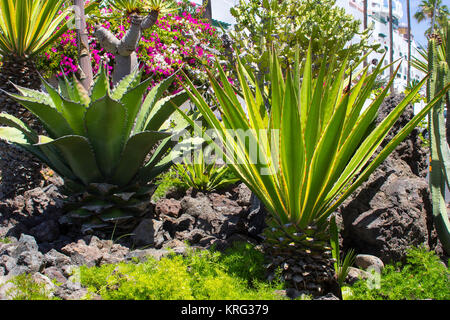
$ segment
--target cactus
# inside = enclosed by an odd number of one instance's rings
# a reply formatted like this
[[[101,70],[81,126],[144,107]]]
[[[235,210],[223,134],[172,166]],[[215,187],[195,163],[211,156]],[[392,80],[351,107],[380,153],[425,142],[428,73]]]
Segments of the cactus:
[[[450,109],[448,92],[432,109],[429,116],[429,122],[431,146],[430,175],[430,184],[434,221],[438,236],[446,253],[450,255],[450,226],[445,199],[445,189],[446,185],[450,188],[449,180],[450,176],[450,150],[447,142],[445,129],[444,110],[445,102]],[[449,70],[450,62],[450,44],[448,22],[443,33],[444,37],[430,37],[428,47],[428,70],[431,75],[427,84],[427,101],[431,101],[444,86],[450,82],[450,74]],[[439,59],[438,51],[438,47],[444,39],[444,48],[446,52],[443,59]]]

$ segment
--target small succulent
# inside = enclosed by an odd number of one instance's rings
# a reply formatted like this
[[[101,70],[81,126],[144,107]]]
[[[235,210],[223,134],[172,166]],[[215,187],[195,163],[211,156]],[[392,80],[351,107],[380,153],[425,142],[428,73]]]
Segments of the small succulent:
[[[176,164],[175,167],[181,179],[183,185],[193,188],[200,191],[210,191],[217,190],[235,183],[239,180],[230,169],[228,166],[224,165],[220,166],[216,165],[215,161],[207,162],[204,156],[204,152],[201,147],[197,152],[195,150],[192,161],[186,157],[183,164]]]
[[[46,92],[37,91],[16,86],[20,94],[8,94],[35,115],[42,123],[49,136],[39,135],[16,117],[4,113],[0,113],[0,138],[19,146],[35,155],[63,178],[65,182],[65,188],[74,201],[66,206],[68,221],[81,224],[84,230],[99,228],[110,228],[117,227],[117,231],[131,227],[146,210],[153,188],[148,182],[172,165],[170,149],[176,142],[172,137],[177,128],[169,128],[169,119],[175,109],[187,99],[187,95],[182,92],[176,95],[163,97],[164,93],[173,81],[173,75],[151,89],[145,98],[151,79],[140,82],[141,72],[137,70],[126,77],[114,88],[110,89],[110,79],[102,69],[88,93],[74,77],[73,85],[67,78],[60,79],[59,88],[55,89],[43,80]]]

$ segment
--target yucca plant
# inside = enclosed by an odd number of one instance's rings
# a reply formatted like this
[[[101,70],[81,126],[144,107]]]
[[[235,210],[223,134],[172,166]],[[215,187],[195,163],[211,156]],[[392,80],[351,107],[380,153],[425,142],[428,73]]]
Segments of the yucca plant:
[[[118,10],[126,13],[126,15],[130,15],[134,13],[141,14],[145,12],[157,11],[161,14],[166,14],[177,10],[176,4],[174,0],[108,0],[106,3],[114,8]]]
[[[144,96],[150,84],[150,79],[140,83],[141,72],[135,71],[120,82],[114,89],[110,89],[109,81],[104,68],[95,81],[89,94],[77,80],[72,84],[65,78],[60,81],[58,91],[43,80],[46,92],[37,91],[16,86],[21,94],[9,94],[40,120],[48,133],[48,136],[39,135],[22,121],[13,116],[4,113],[0,114],[0,123],[6,127],[0,127],[0,137],[32,153],[65,179],[65,186],[74,201],[66,206],[68,220],[81,225],[83,230],[99,228],[109,230],[115,227],[116,232],[132,228],[147,208],[153,188],[147,183],[171,165],[170,147],[177,141],[171,141],[174,130],[168,131],[167,121],[175,109],[173,104],[180,105],[188,98],[184,92],[174,96],[162,97],[175,76],[170,77],[151,89],[143,101]]]
[[[335,210],[377,167],[413,129],[449,87],[449,85],[431,101],[378,153],[373,155],[405,108],[427,79],[422,80],[378,126],[373,126],[378,110],[395,76],[390,79],[390,84],[363,110],[364,104],[370,95],[374,81],[382,68],[381,62],[370,75],[367,68],[363,69],[358,80],[352,81],[347,61],[341,64],[339,73],[332,72],[335,57],[330,65],[323,63],[317,77],[312,76],[311,47],[301,68],[297,54],[295,70],[282,70],[276,54],[271,53],[269,84],[262,90],[257,84],[255,75],[238,60],[236,69],[243,102],[239,100],[223,69],[217,64],[220,83],[211,73],[209,77],[221,113],[222,121],[218,119],[194,85],[188,81],[186,86],[192,101],[203,115],[209,126],[215,129],[216,138],[223,146],[228,164],[238,176],[265,205],[270,214],[264,234],[267,255],[272,259],[268,266],[271,273],[281,266],[285,279],[300,289],[304,288],[320,293],[326,286],[335,284],[329,242],[329,217]],[[268,109],[264,98],[268,97]]]
[[[176,169],[183,185],[187,187],[191,187],[199,191],[212,191],[221,189],[235,183],[240,180],[235,177],[233,173],[227,165],[217,165],[213,159],[205,159],[203,149],[200,148],[194,152],[192,159],[185,158],[182,164],[176,164]]]

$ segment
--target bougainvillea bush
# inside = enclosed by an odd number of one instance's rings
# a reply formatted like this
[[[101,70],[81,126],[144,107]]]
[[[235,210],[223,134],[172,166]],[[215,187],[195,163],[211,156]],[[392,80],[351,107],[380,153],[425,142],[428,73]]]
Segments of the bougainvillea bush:
[[[157,83],[181,69],[192,79],[199,84],[205,83],[207,77],[203,70],[202,65],[212,65],[214,56],[222,52],[222,42],[217,30],[202,18],[202,8],[194,3],[185,0],[179,3],[179,11],[159,17],[154,27],[144,31],[137,51],[140,65],[144,72],[143,78],[153,77],[152,85]],[[38,57],[36,64],[38,69],[46,78],[59,77],[64,74],[70,76],[78,71],[76,39],[76,30],[68,30],[57,41]],[[87,18],[89,40],[93,70],[95,75],[102,63],[106,63],[108,70],[112,70],[114,63],[114,55],[106,52],[102,49],[93,34],[95,24],[100,24],[111,31],[120,39],[124,36],[129,27],[129,22],[127,18],[111,8],[99,8],[91,13]],[[170,91],[175,91],[179,90],[179,86],[175,81]]]

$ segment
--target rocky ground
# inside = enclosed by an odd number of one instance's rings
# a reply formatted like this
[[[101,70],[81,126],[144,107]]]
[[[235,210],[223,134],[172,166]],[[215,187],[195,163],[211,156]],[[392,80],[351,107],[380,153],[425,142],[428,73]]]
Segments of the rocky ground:
[[[428,148],[424,147],[417,128],[402,142],[368,179],[365,183],[354,192],[339,209],[342,219],[344,246],[348,248],[353,248],[360,252],[376,255],[386,263],[401,261],[405,256],[405,250],[410,246],[417,246],[422,245],[442,255],[443,251],[435,231],[431,208],[431,201],[427,176],[428,169],[427,164]],[[395,135],[413,116],[413,109],[409,106],[389,133],[381,145],[386,145]],[[381,122],[387,115],[402,99],[401,95],[389,96],[382,105],[377,119],[377,123]]]
[[[10,298],[7,293],[14,285],[7,281],[20,274],[31,274],[34,280],[45,285],[54,296],[66,300],[79,300],[87,294],[87,289],[82,287],[77,280],[76,268],[82,265],[89,267],[132,260],[133,258],[144,259],[151,257],[158,259],[172,252],[183,254],[187,251],[187,241],[191,248],[206,249],[213,245],[219,250],[227,249],[234,241],[245,241],[255,244],[260,242],[259,235],[264,227],[265,210],[244,184],[239,184],[222,193],[188,193],[183,196],[179,196],[163,198],[153,204],[152,209],[130,236],[114,241],[100,234],[94,235],[83,235],[65,227],[60,223],[62,198],[54,185],[44,188],[38,188],[28,191],[24,195],[2,205],[3,212],[10,212],[9,220],[3,215],[0,237],[8,237],[9,243],[0,243],[0,299]],[[349,283],[369,275],[362,270],[353,267],[349,275]],[[368,262],[357,263],[364,267],[383,264],[380,259],[373,256],[367,256]],[[303,293],[292,288],[282,291],[286,296],[294,298]],[[317,299],[337,299],[331,293]]]
[[[54,290],[56,296],[65,299],[80,299],[87,291],[74,282],[71,272],[80,265],[95,266],[129,260],[135,257],[144,258],[151,256],[158,259],[172,251],[183,255],[189,242],[191,248],[204,249],[214,246],[219,250],[227,249],[234,241],[246,241],[257,244],[259,240],[258,236],[264,227],[264,219],[265,213],[247,187],[242,184],[237,185],[225,192],[204,194],[188,192],[182,196],[174,194],[153,203],[151,210],[131,234],[115,242],[114,235],[95,234],[83,235],[77,230],[61,223],[63,198],[54,183],[44,188],[37,188],[27,191],[22,195],[0,203],[1,218],[0,223],[0,238],[8,238],[10,243],[0,243],[0,283],[5,283],[14,276],[28,272],[38,281],[43,282]],[[11,284],[7,284],[0,289],[0,298],[4,298]],[[55,280],[63,285],[56,287],[51,281]]]

